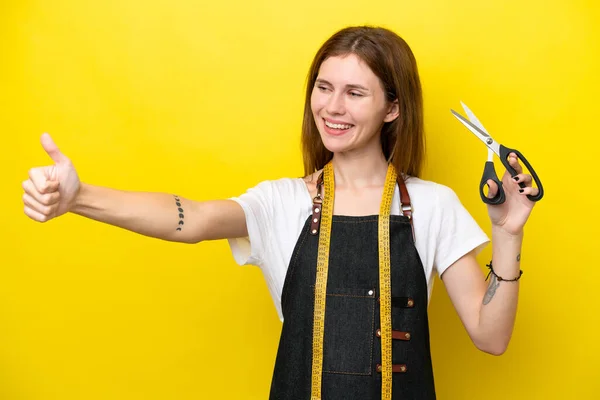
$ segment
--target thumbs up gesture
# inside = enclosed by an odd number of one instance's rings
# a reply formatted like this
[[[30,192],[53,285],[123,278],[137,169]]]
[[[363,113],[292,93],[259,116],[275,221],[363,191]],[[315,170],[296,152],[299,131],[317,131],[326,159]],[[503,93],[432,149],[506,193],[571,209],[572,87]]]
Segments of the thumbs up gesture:
[[[67,212],[73,207],[80,188],[80,180],[70,160],[61,152],[48,134],[44,133],[41,138],[42,146],[55,165],[33,168],[29,172],[29,179],[25,180],[22,185],[24,190],[23,198],[25,215],[38,222],[46,222]]]

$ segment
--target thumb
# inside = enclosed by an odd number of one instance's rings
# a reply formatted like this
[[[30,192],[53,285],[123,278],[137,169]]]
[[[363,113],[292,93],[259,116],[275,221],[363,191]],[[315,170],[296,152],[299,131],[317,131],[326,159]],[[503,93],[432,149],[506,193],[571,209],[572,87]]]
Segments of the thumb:
[[[64,163],[69,161],[67,157],[60,151],[48,133],[44,133],[41,138],[41,142],[42,146],[46,152],[50,157],[56,164]]]
[[[498,185],[492,180],[490,179],[486,181],[489,189],[488,192],[487,197],[490,198],[490,199],[495,197],[498,192]]]

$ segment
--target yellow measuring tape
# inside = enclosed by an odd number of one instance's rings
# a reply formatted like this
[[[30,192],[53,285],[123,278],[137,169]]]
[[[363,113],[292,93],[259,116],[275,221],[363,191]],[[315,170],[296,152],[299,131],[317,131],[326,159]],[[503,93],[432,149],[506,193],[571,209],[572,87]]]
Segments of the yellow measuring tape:
[[[334,174],[332,161],[324,166],[323,174],[324,196],[321,211],[321,215],[316,278],[313,324],[313,347],[311,400],[321,400],[323,353],[323,345],[325,314],[326,296],[331,230],[334,199]],[[386,180],[380,208],[378,227],[380,298],[380,305],[382,360],[382,400],[390,400],[392,392],[391,323],[391,286],[389,228],[391,206],[397,175],[394,167],[390,164],[387,171]]]
[[[387,400],[391,399],[392,393],[392,335],[391,312],[391,280],[390,257],[390,241],[389,230],[391,206],[394,191],[397,177],[396,171],[390,163],[388,168],[384,190],[380,207],[380,213],[378,221],[379,268],[380,304],[381,341],[382,369],[382,399]]]
[[[323,355],[323,341],[325,312],[326,292],[328,271],[330,240],[334,199],[334,176],[332,163],[330,162],[324,166],[323,175],[324,196],[321,211],[321,215],[316,277],[313,325],[313,351],[312,374],[312,385],[311,400],[321,400],[322,373]]]

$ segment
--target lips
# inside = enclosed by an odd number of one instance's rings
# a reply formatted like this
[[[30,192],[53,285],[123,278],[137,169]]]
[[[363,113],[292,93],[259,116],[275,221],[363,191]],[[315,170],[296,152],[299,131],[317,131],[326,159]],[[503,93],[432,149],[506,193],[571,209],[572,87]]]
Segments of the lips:
[[[331,135],[338,136],[346,133],[355,126],[354,125],[341,121],[326,119],[323,118],[325,131]]]

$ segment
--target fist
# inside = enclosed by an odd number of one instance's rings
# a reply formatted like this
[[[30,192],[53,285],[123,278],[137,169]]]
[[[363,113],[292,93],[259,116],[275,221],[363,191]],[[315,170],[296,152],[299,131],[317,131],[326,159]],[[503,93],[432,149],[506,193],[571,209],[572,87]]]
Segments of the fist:
[[[71,162],[58,148],[49,135],[45,133],[41,138],[42,147],[50,157],[54,164],[48,166],[33,168],[29,171],[29,179],[25,180],[22,185],[24,190],[23,197],[25,215],[38,222],[46,222],[67,212],[73,207],[80,188],[80,181]]]

